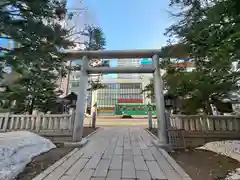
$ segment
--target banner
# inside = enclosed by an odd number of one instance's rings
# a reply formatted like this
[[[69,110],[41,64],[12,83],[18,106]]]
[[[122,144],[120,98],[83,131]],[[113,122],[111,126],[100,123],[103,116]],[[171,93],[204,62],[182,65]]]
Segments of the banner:
[[[127,103],[143,103],[143,99],[118,99],[118,103],[124,103],[122,104]]]

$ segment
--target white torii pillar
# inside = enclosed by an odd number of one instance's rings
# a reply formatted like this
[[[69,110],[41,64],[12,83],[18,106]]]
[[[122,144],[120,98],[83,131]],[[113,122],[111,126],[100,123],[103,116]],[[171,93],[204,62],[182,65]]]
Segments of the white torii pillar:
[[[167,120],[165,116],[165,106],[163,90],[163,80],[160,73],[159,60],[159,56],[155,54],[152,58],[153,66],[155,70],[154,71],[153,76],[155,96],[156,104],[156,113],[158,125],[158,138],[159,138],[158,142],[155,142],[156,145],[165,148],[163,147],[168,147],[167,138],[167,133],[166,120]]]
[[[88,83],[88,75],[87,71],[88,67],[88,59],[85,55],[82,60],[83,62],[80,75],[80,85],[78,89],[77,99],[75,117],[74,121],[73,136],[73,141],[78,142],[82,140],[83,132],[84,129],[83,126],[85,115],[85,108],[87,91]]]

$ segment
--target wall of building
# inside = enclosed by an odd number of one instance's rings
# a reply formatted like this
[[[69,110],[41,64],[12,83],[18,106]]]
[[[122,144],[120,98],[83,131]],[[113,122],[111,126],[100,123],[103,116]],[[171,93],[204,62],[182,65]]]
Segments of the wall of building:
[[[145,85],[146,85],[151,81],[149,81],[152,75],[146,74],[108,74],[100,76],[96,75],[89,78],[93,80],[100,79],[100,82],[106,85],[107,88],[102,89],[92,92],[88,92],[88,97],[86,97],[87,102],[87,106],[91,106],[97,102],[99,108],[105,108],[106,111],[113,113],[114,111],[114,105],[117,103],[142,103],[146,104],[150,101],[146,101],[144,94],[140,94]],[[80,84],[80,71],[73,71],[68,75],[69,76],[62,81],[62,90],[64,90],[64,96],[72,92],[77,93],[78,88]],[[116,60],[104,60],[106,65],[112,67],[140,66],[140,59],[134,59],[130,62],[124,59],[119,62],[115,63]],[[76,66],[81,65],[81,60],[76,60],[71,63],[72,66]],[[66,89],[66,83],[66,81],[69,83]]]
[[[114,109],[115,105],[120,103],[125,104],[142,104],[143,102],[143,95],[141,94],[142,86],[141,82],[135,83],[136,82],[132,83],[134,81],[129,81],[127,84],[125,79],[123,84],[120,79],[118,82],[110,83],[103,83],[106,87],[107,88],[97,90],[97,96],[96,100],[98,108],[100,113],[107,113],[114,114]]]

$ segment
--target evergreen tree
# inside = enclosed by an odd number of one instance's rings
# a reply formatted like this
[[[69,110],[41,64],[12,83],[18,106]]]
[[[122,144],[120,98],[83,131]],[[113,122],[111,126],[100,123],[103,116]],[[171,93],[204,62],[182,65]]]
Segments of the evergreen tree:
[[[239,1],[235,0],[219,0],[215,1],[203,0],[171,0],[170,6],[175,8],[178,7],[180,9],[174,15],[178,19],[176,23],[171,26],[167,29],[167,34],[178,39],[180,43],[186,45],[186,57],[193,58],[195,65],[195,70],[187,73],[185,68],[174,67],[171,63],[166,68],[166,73],[164,76],[165,84],[169,94],[172,94],[181,98],[186,111],[190,113],[196,113],[198,109],[203,109],[205,113],[211,113],[210,104],[228,97],[230,93],[235,91],[240,88],[237,85],[240,79],[240,73],[232,70],[232,63],[237,60],[239,56],[240,36],[240,26],[239,22],[240,18],[239,9]]]
[[[106,43],[106,39],[103,31],[100,27],[90,26],[86,26],[85,30],[83,32],[79,32],[83,35],[86,36],[88,40],[82,43],[85,45],[85,49],[83,50],[90,51],[103,50],[105,47]],[[99,76],[100,78],[100,74],[97,79],[93,80],[89,80],[90,88],[88,88],[88,91],[93,91],[99,89],[101,89],[105,87],[100,81]],[[89,65],[93,67],[100,67],[104,65],[102,60],[100,59],[91,59]],[[80,66],[76,66],[73,70],[80,70],[81,67]]]
[[[56,83],[60,74],[63,75],[66,73],[66,67],[64,66],[63,55],[59,50],[61,48],[68,48],[73,45],[67,38],[69,31],[63,28],[60,23],[66,14],[66,1],[57,0],[51,1],[53,0],[30,1],[26,0],[7,0],[0,4],[0,35],[5,38],[12,39],[18,46],[10,50],[0,46],[0,49],[6,51],[5,55],[0,58],[1,63],[12,67],[13,71],[20,73],[22,78],[18,85],[13,85],[8,87],[8,90],[2,98],[8,100],[16,100],[16,104],[14,108],[16,112],[28,111],[30,114],[34,108],[45,111],[50,110],[58,95]]]

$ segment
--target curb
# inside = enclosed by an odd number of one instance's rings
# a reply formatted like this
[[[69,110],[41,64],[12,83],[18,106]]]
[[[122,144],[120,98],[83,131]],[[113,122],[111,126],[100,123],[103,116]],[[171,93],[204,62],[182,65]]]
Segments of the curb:
[[[93,135],[101,129],[101,128],[96,129],[94,132],[91,133],[87,136],[83,138],[81,142],[77,142],[76,141],[75,146],[73,145],[75,144],[71,144],[71,145],[67,142],[69,144],[65,144],[68,146],[63,145],[65,146],[63,147],[75,147],[74,149],[60,159],[55,162],[55,163],[51,165],[43,171],[36,175],[33,179],[34,180],[41,180],[46,179],[44,178],[48,176],[48,175],[62,164],[74,154],[80,150],[79,147],[76,146],[77,144],[78,143],[78,145],[82,145],[80,146],[82,147],[87,144],[88,139],[87,138],[91,137]]]
[[[56,169],[67,160],[80,149],[76,148],[74,148],[73,150],[64,156],[60,159],[58,160],[47,168],[38,174],[34,177],[33,178],[32,180],[41,180],[45,179],[48,175]]]
[[[182,179],[187,180],[193,180],[190,177],[183,169],[169,154],[164,148],[160,148],[155,145],[155,143],[153,143],[154,145],[160,152],[173,168],[182,178]],[[156,140],[159,138],[147,129],[144,130],[150,134],[148,135],[150,135]]]
[[[168,153],[163,149],[159,148],[158,149],[160,152],[169,163],[173,168],[181,177],[184,180],[192,180],[192,179],[183,169]]]
[[[99,127],[97,129],[85,137],[83,138],[87,139],[92,136],[96,133],[101,129],[103,128]]]
[[[147,129],[143,129],[156,140],[159,139],[159,138]]]
[[[164,149],[165,151],[169,153],[170,152],[172,152],[172,149],[170,145],[168,143],[167,145],[159,144],[159,138],[150,131],[148,129],[144,129],[153,137],[152,144],[157,148]]]
[[[81,148],[85,146],[88,142],[89,141],[85,138],[82,138],[82,140],[78,142],[64,142],[63,147],[67,147],[70,148],[68,147],[77,148]]]

